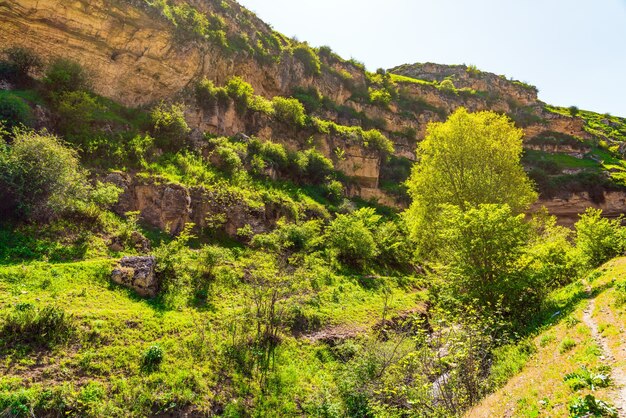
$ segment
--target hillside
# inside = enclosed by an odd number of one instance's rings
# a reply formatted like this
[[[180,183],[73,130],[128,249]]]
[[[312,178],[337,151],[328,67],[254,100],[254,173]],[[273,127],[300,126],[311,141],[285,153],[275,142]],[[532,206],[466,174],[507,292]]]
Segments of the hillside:
[[[609,356],[614,356],[612,384],[594,394],[617,406],[625,404],[616,389],[622,381],[621,310],[612,300],[621,297],[626,260],[617,258],[594,273],[595,268],[626,253],[626,125],[624,118],[542,103],[534,86],[464,65],[409,64],[369,73],[360,62],[282,35],[233,0],[0,0],[0,417],[395,417],[506,416],[549,414],[564,417],[573,394],[561,379],[583,365],[596,374],[606,373]]]
[[[185,103],[185,116],[196,138],[205,132],[230,136],[242,133],[282,143],[292,149],[306,149],[309,139],[350,181],[344,181],[347,194],[393,206],[404,206],[407,195],[396,185],[407,178],[407,167],[415,158],[415,143],[423,138],[429,121],[443,121],[456,108],[463,106],[473,111],[492,110],[510,115],[526,133],[528,153],[525,161],[538,185],[547,206],[569,223],[586,206],[597,206],[616,216],[623,202],[623,158],[620,149],[625,133],[625,119],[588,112],[573,112],[548,106],[537,99],[537,90],[532,86],[470,67],[429,64],[404,65],[381,73],[367,73],[359,62],[344,60],[325,47],[317,50],[283,36],[232,1],[158,2],[101,2],[7,1],[1,7],[1,44],[26,46],[48,61],[59,57],[70,58],[82,64],[92,76],[94,92],[130,107],[151,106],[162,99]],[[200,103],[194,92],[204,77],[218,87],[224,86],[232,76],[238,76],[251,85],[258,96],[268,99],[276,96],[295,97],[303,103],[309,116],[334,122],[333,130],[320,123],[310,123],[303,129],[289,129],[285,123],[268,116],[268,110],[257,107],[244,112],[232,102]],[[384,156],[391,149],[382,136],[393,142],[393,159]],[[350,127],[362,127],[379,144]]]
[[[521,372],[511,379],[504,387],[488,397],[478,406],[467,412],[466,417],[532,417],[537,416],[560,417],[568,415],[576,401],[589,395],[612,405],[616,415],[622,416],[626,410],[625,374],[626,358],[624,343],[624,271],[626,260],[621,258],[607,264],[595,274],[590,275],[585,281],[576,282],[554,296],[558,303],[554,318],[535,336],[528,341],[532,352],[527,363],[521,367]],[[611,416],[607,411],[592,411],[597,416]],[[581,409],[576,416],[584,416],[585,411]],[[568,374],[579,374],[568,379]]]

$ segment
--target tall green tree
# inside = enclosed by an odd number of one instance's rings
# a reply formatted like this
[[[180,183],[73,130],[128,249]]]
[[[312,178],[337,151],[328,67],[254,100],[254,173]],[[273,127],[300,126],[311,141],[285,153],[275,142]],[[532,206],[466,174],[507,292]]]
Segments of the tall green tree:
[[[465,108],[458,108],[445,123],[433,123],[429,125],[426,138],[419,145],[417,151],[418,161],[414,166],[407,184],[413,203],[407,213],[407,220],[415,239],[422,242],[422,247],[427,248],[435,244],[433,237],[436,233],[442,205],[453,205],[464,211],[482,204],[507,204],[514,214],[521,213],[531,205],[537,198],[533,185],[520,164],[523,132],[515,127],[510,119],[505,116],[490,112],[469,113]]]

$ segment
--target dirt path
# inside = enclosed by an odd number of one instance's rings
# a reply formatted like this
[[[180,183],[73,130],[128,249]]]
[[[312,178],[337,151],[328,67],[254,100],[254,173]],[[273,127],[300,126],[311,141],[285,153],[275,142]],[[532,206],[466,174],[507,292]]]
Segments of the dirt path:
[[[612,367],[611,374],[611,378],[616,388],[613,401],[619,412],[619,417],[626,417],[626,374],[623,369],[614,366],[616,359],[605,338],[599,332],[597,323],[593,317],[593,313],[595,309],[595,298],[590,298],[589,304],[583,314],[583,321],[590,329],[594,339],[600,346],[604,355],[604,361]],[[591,296],[590,288],[588,291]]]

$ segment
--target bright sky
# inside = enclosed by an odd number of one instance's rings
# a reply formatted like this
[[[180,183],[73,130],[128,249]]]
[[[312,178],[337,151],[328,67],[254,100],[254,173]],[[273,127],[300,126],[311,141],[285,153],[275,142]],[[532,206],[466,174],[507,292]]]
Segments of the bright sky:
[[[553,105],[570,106],[626,117],[626,0],[346,0],[237,0],[286,36],[294,36],[315,46],[327,45],[345,58],[354,58],[365,63],[369,70],[393,67],[404,63],[429,62],[448,64],[474,64],[480,69],[525,81],[538,87],[540,99]]]

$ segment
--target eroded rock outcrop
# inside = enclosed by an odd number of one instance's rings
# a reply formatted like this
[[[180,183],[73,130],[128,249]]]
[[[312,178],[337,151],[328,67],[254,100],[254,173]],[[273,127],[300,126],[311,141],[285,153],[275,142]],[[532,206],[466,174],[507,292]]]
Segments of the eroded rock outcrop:
[[[560,224],[567,226],[573,226],[579,219],[579,215],[583,213],[590,207],[603,210],[603,215],[607,217],[618,217],[626,212],[626,192],[622,191],[606,191],[594,196],[587,192],[568,194],[570,195],[559,196],[549,199],[541,199],[531,208],[531,212],[538,211],[541,207],[545,207],[549,213],[556,216]]]
[[[115,208],[118,214],[123,215],[129,212],[139,212],[139,218],[143,222],[173,235],[179,234],[188,223],[193,223],[197,232],[207,228],[215,231],[220,230],[233,238],[237,238],[239,229],[249,226],[253,234],[268,232],[274,228],[280,218],[292,219],[292,215],[286,207],[272,203],[252,206],[247,203],[245,198],[229,191],[217,189],[208,190],[204,187],[195,187],[189,188],[157,178],[140,178],[116,173],[106,177],[104,181],[115,182],[122,185],[124,190]]]
[[[155,272],[156,260],[154,256],[142,256],[138,257],[126,257],[122,258],[118,266],[113,271],[111,277],[113,282],[132,289],[140,295],[144,297],[155,297],[159,290],[159,281]]]

